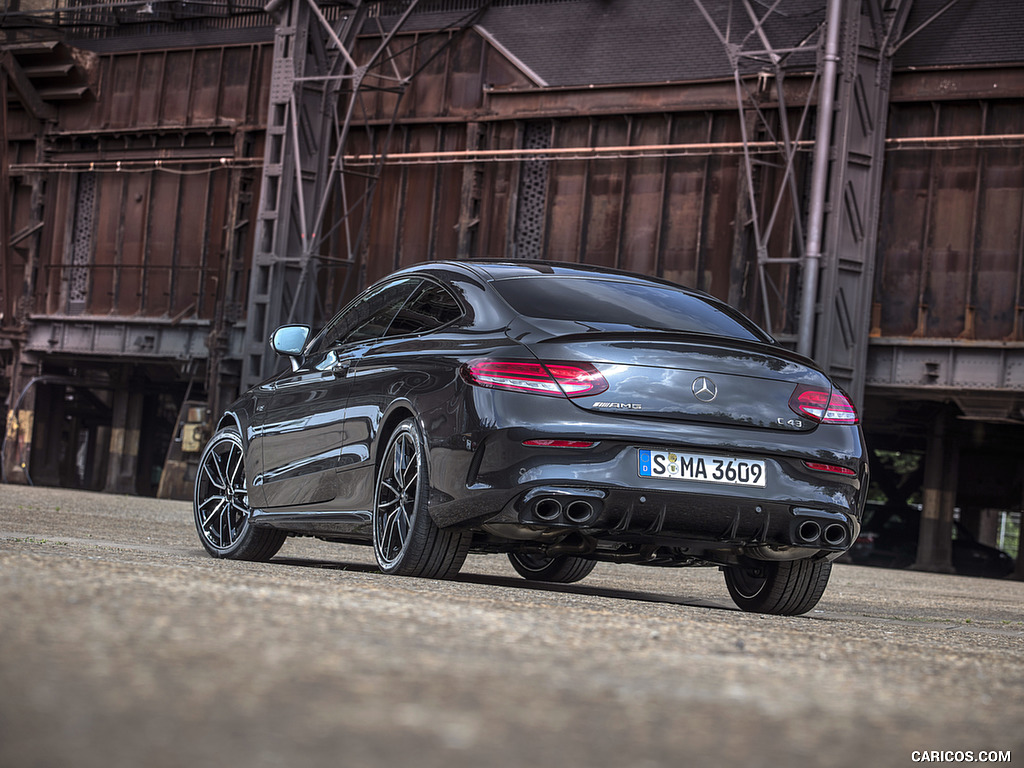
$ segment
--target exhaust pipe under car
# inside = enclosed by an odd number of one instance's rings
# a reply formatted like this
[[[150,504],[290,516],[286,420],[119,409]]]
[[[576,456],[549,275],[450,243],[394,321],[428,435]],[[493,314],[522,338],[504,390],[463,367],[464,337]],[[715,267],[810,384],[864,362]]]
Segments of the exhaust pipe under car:
[[[601,510],[601,503],[598,497],[582,497],[573,493],[554,495],[549,491],[527,501],[526,511],[520,522],[549,523],[578,526],[587,524],[596,520]]]

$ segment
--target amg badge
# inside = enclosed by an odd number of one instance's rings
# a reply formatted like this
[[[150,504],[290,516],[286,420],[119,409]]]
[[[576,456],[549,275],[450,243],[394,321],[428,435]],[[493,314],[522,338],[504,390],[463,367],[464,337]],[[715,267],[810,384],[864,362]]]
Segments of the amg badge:
[[[642,410],[642,404],[638,403],[627,403],[611,402],[599,401],[594,403],[594,407],[601,408],[609,408],[635,410]]]

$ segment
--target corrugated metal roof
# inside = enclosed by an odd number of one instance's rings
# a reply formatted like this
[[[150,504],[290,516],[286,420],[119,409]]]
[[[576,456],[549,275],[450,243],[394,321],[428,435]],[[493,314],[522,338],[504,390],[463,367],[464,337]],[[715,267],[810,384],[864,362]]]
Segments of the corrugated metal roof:
[[[953,66],[973,66],[991,64],[1024,63],[1024,2],[1020,0],[961,0],[904,44],[897,53],[895,63],[897,68],[927,68]],[[946,0],[915,0],[905,28],[905,36],[910,34],[946,4]]]
[[[726,47],[694,1],[688,0],[551,0],[527,4],[495,3],[479,23],[486,31],[551,86],[579,86],[630,83],[676,82],[731,77],[733,70]],[[1024,63],[1024,0],[961,0],[912,38],[898,52],[895,66],[918,68],[991,64]],[[774,49],[797,46],[817,30],[825,15],[826,0],[751,0],[756,14],[765,19],[764,30]],[[704,0],[703,4],[721,35],[747,52],[760,47],[742,3],[737,0]],[[944,6],[949,0],[915,0],[905,30],[911,33]],[[464,13],[458,11],[416,13],[407,23],[409,29],[424,29],[452,23]],[[814,57],[805,53],[789,62],[796,69],[814,67]],[[756,71],[763,67],[747,61],[744,71]]]
[[[731,77],[733,69],[725,46],[693,0],[495,0],[479,23],[498,43],[551,86],[572,86],[690,81]],[[1024,63],[1024,0],[960,0],[898,49],[896,68],[925,68]],[[217,28],[221,21],[211,21],[211,28],[200,30],[151,30],[143,39],[135,35],[75,44],[106,51],[235,43],[272,39],[271,28],[229,29]],[[795,46],[815,33],[824,18],[826,0],[750,0],[755,12],[765,20],[765,33],[774,48]],[[747,52],[761,47],[740,0],[702,0],[720,34]],[[405,24],[406,31],[436,29],[463,23],[485,0],[425,0]],[[904,31],[912,33],[945,5],[949,0],[915,0]],[[789,61],[795,70],[814,67],[813,55],[803,54]],[[764,68],[755,62],[744,63],[745,72]]]

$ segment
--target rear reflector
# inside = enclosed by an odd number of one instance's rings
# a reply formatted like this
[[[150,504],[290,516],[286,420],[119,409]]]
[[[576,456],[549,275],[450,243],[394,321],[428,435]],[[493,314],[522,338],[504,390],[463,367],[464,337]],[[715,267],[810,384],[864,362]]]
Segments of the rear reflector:
[[[856,471],[842,466],[823,463],[803,461],[806,467],[813,470],[850,476],[856,476]]]
[[[524,392],[557,397],[579,397],[599,394],[608,388],[608,383],[600,372],[590,363],[579,363],[508,361],[477,359],[463,365],[463,374],[467,380],[478,386]]]
[[[856,425],[860,420],[850,399],[838,390],[834,389],[830,392],[801,385],[797,387],[790,399],[789,405],[794,412],[825,424],[837,424]]]
[[[596,445],[596,442],[564,439],[534,439],[523,441],[523,446],[542,447],[565,448],[590,448]]]

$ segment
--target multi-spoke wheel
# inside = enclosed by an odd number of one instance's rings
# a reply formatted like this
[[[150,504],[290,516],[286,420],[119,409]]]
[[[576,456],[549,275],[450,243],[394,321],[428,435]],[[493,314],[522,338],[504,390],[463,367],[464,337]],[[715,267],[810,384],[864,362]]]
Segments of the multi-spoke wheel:
[[[378,470],[373,513],[373,541],[376,558],[382,571],[391,574],[437,578],[446,578],[456,575],[466,557],[471,539],[469,532],[451,531],[438,528],[427,511],[428,481],[423,441],[415,422],[410,419],[401,423],[391,435]]]
[[[728,567],[724,569],[726,585],[735,603],[745,611],[782,615],[799,615],[811,610],[818,602],[827,586],[831,570],[831,561],[806,559],[793,561],[748,561],[742,565]]]
[[[569,555],[560,555],[552,557],[530,553],[509,553],[508,557],[513,567],[520,575],[529,580],[559,583],[573,583],[581,580],[591,573],[597,562]]]
[[[287,535],[277,530],[253,527],[250,523],[250,510],[246,482],[243,445],[238,432],[232,428],[225,428],[215,434],[201,455],[194,493],[194,511],[195,523],[201,542],[208,552],[215,557],[260,561],[268,560],[280,549]]]

